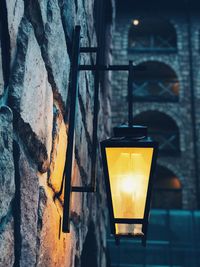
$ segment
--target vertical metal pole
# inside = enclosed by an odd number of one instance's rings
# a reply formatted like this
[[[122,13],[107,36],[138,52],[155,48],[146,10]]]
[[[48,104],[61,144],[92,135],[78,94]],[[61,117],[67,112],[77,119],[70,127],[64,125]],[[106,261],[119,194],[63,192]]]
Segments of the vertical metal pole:
[[[172,239],[172,235],[170,231],[171,227],[171,223],[170,210],[167,210],[167,228],[169,231],[169,254],[168,252],[169,259],[169,263],[170,267],[174,266],[173,265],[173,256],[172,249],[173,251]]]
[[[132,90],[133,74],[133,68],[132,61],[129,61],[129,65],[128,80],[128,126],[131,127],[132,127],[133,123],[133,97]]]
[[[64,191],[64,196],[63,219],[63,223],[62,228],[63,232],[69,232],[70,230],[70,211],[71,189],[71,184],[72,170],[73,162],[74,140],[75,119],[76,111],[76,107],[78,92],[78,71],[79,67],[80,47],[80,26],[76,26],[75,29],[73,41],[72,61],[71,66],[71,73],[70,96],[70,104],[69,119],[68,140],[67,145],[66,158],[64,172],[65,176]]]

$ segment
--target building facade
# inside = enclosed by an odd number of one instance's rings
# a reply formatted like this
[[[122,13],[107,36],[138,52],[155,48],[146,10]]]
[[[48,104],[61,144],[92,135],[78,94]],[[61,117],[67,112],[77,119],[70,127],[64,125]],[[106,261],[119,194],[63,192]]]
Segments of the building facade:
[[[132,84],[133,91],[133,114],[135,123],[147,125],[149,129],[149,133],[154,139],[159,141],[160,147],[157,171],[157,180],[155,183],[155,191],[154,207],[186,209],[196,209],[199,205],[199,141],[200,130],[199,117],[199,84],[200,80],[199,67],[199,59],[200,55],[199,50],[199,30],[200,22],[198,12],[185,8],[181,9],[172,5],[166,9],[157,3],[150,5],[144,2],[140,5],[134,2],[126,5],[118,0],[118,5],[114,37],[113,52],[113,59],[116,64],[126,64],[130,59],[134,65],[144,67],[143,71],[135,72]],[[113,126],[127,120],[127,77],[125,73],[121,73],[113,77],[113,100],[112,108],[113,114]],[[164,203],[167,197],[167,201],[172,203]]]
[[[115,64],[127,64],[128,61],[132,61],[134,65],[143,67],[139,70],[134,72],[132,83],[133,105],[133,116],[135,124],[147,125],[150,136],[159,142],[159,152],[152,199],[152,209],[150,213],[150,218],[146,248],[142,248],[139,242],[132,240],[123,240],[118,248],[114,245],[114,240],[108,236],[111,259],[111,266],[129,267],[152,266],[173,266],[198,267],[200,263],[200,244],[198,239],[200,222],[199,201],[200,165],[199,156],[200,148],[199,144],[200,136],[200,83],[200,12],[197,1],[128,1],[117,0],[116,5],[116,25],[113,40],[113,60]],[[127,99],[127,73],[113,74],[112,85],[112,124],[115,126],[128,120]]]

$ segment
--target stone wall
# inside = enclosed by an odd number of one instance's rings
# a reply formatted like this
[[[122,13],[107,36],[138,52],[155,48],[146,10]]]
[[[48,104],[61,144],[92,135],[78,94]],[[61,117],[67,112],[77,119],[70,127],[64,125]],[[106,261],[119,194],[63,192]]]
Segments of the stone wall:
[[[194,148],[197,147],[197,151],[200,151],[198,139],[200,138],[199,109],[200,105],[199,100],[199,83],[200,79],[199,74],[200,55],[199,50],[199,28],[200,22],[198,14],[191,13],[191,21],[189,22],[191,29],[192,66],[190,63],[189,38],[188,33],[188,18],[186,12],[181,13],[176,10],[171,11],[159,10],[160,18],[169,20],[175,28],[177,36],[177,53],[160,53],[152,52],[147,53],[137,52],[131,53],[128,49],[128,39],[130,26],[134,18],[151,18],[156,17],[152,7],[148,12],[141,8],[139,11],[132,9],[121,12],[119,9],[116,18],[116,24],[113,41],[113,59],[115,64],[126,64],[131,59],[135,65],[148,61],[156,61],[164,63],[172,68],[177,75],[180,84],[179,99],[178,103],[156,102],[140,102],[134,101],[133,106],[133,117],[145,111],[156,111],[161,112],[171,117],[176,123],[179,129],[180,137],[180,146],[181,154],[177,157],[170,156],[166,157],[159,157],[158,163],[163,166],[174,172],[180,180],[182,185],[182,195],[183,193],[182,206],[185,209],[193,209],[197,207],[198,195],[199,190],[197,186],[197,175],[200,171],[195,169],[195,157]],[[113,79],[113,99],[117,100],[112,102],[113,119],[112,122],[114,126],[127,121],[127,73],[122,73],[119,75],[115,75]],[[194,140],[193,129],[195,124],[196,137]],[[192,85],[194,90],[194,98],[191,93]],[[192,115],[193,110],[195,115],[194,121]],[[192,100],[194,100],[194,111],[192,105]],[[191,78],[191,69],[192,68],[193,75]],[[159,11],[155,7],[155,12]]]
[[[94,6],[98,1],[70,0],[45,0],[41,1],[3,0],[1,4],[1,13],[0,78],[0,267],[18,266],[23,267],[31,266],[50,267],[62,266],[67,267],[80,266],[84,267],[88,259],[85,255],[92,253],[95,262],[94,266],[106,267],[106,229],[107,217],[105,193],[102,174],[100,170],[100,159],[97,155],[97,193],[72,193],[71,221],[70,226],[71,230],[69,234],[62,233],[63,193],[59,194],[62,188],[68,128],[70,66],[73,29],[75,25],[81,25],[81,46],[96,46],[97,42]],[[94,77],[92,72],[80,72],[79,79],[79,90],[76,116],[75,149],[72,184],[76,186],[91,183],[91,154],[93,127],[93,117]],[[105,138],[110,132],[110,101],[109,76],[106,76],[105,80],[101,87],[99,99],[100,106],[98,131],[99,139]],[[106,30],[107,42],[106,57],[110,58],[111,54],[110,47],[111,41],[112,21],[108,22]],[[93,62],[94,58],[86,54],[80,57],[82,63],[89,64]],[[87,246],[87,240],[92,237],[93,248]],[[112,6],[114,2],[106,1]]]

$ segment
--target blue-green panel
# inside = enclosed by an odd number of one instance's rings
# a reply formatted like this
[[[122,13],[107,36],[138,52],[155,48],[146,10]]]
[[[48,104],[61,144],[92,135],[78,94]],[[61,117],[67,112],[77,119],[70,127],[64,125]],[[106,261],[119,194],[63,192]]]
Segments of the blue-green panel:
[[[114,239],[108,237],[108,244],[112,267],[137,267],[141,266],[150,267],[165,267],[169,266],[178,267],[200,267],[200,211],[167,210],[152,210],[151,213],[148,233],[147,248],[142,247],[140,242],[129,239],[125,239],[121,241],[120,246],[116,247]]]

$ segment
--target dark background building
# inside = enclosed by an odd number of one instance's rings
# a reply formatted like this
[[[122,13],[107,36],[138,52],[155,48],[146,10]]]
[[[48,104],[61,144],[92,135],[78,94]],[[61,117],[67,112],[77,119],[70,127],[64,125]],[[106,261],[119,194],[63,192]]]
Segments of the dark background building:
[[[116,5],[116,22],[113,40],[113,60],[115,64],[125,64],[130,60],[136,65],[144,66],[144,70],[135,72],[132,83],[134,123],[147,125],[151,136],[160,143],[160,147],[153,196],[151,216],[149,230],[149,242],[146,250],[137,248],[129,241],[122,244],[121,265],[113,265],[111,266],[200,266],[198,253],[200,248],[198,239],[199,233],[199,212],[193,210],[199,209],[200,201],[199,187],[200,179],[199,172],[200,160],[199,155],[200,147],[199,143],[200,135],[200,24],[200,9],[196,1],[127,1],[117,0]],[[122,120],[127,121],[127,74],[121,73],[113,75],[112,122],[114,126],[118,125]],[[114,263],[119,262],[115,256]]]

